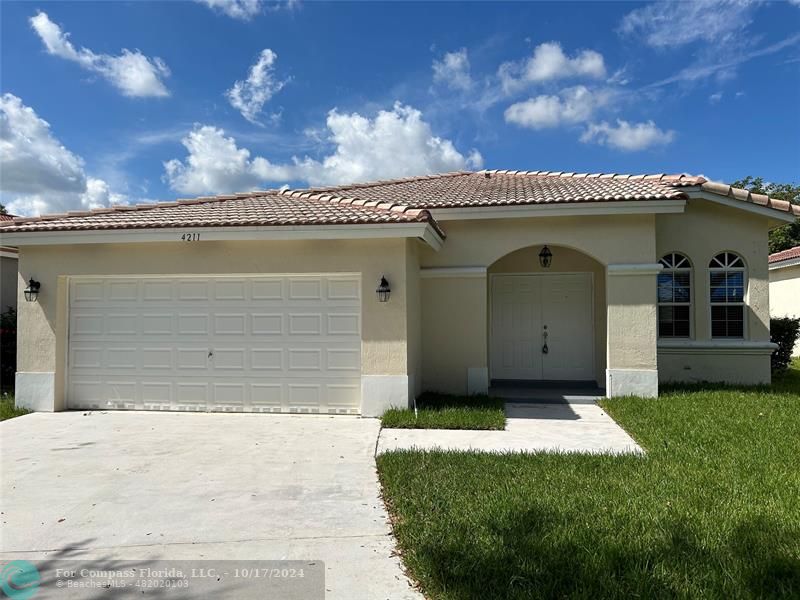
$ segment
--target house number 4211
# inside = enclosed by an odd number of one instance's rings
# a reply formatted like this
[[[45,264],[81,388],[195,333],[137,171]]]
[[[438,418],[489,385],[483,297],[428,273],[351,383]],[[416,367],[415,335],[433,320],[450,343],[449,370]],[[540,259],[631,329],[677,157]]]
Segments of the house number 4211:
[[[186,233],[182,235],[180,239],[187,242],[198,241],[200,240],[200,234],[198,233]]]

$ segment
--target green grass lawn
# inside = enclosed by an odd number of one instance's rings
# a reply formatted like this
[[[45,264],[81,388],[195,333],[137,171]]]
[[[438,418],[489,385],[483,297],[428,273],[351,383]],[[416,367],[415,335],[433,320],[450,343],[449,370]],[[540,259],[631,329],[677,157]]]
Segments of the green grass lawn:
[[[384,413],[381,420],[382,426],[386,428],[466,429],[485,430],[504,430],[506,420],[503,400],[484,396],[457,396],[426,393],[417,398],[417,414],[411,409],[391,409]]]
[[[401,451],[378,456],[379,474],[405,566],[430,599],[503,598],[727,598],[800,597],[800,362],[793,371],[776,381],[772,390],[671,390],[656,400],[618,399],[605,401],[604,408],[647,449],[647,456],[519,455]]]
[[[14,397],[9,394],[2,394],[0,397],[0,421],[2,421],[29,413],[30,411],[26,409],[20,409],[15,407]]]

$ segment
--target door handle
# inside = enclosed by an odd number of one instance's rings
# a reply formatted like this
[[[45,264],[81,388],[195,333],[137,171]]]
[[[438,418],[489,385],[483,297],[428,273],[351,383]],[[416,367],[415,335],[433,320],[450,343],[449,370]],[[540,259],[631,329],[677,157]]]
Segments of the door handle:
[[[549,353],[549,349],[547,341],[548,339],[548,334],[547,327],[545,324],[543,332],[543,341],[542,352],[543,354],[547,354]]]

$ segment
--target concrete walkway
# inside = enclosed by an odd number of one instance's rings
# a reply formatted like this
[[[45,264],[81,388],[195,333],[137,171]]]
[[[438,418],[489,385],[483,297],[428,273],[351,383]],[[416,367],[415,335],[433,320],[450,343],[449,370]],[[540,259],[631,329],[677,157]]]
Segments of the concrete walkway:
[[[512,392],[508,395],[517,398],[506,403],[507,422],[505,431],[445,430],[421,429],[381,429],[376,453],[402,449],[437,449],[463,451],[477,451],[498,453],[509,452],[550,452],[607,453],[643,453],[642,448],[606,413],[596,404],[596,397],[589,395],[565,395],[537,397],[534,401],[522,401],[523,393]]]

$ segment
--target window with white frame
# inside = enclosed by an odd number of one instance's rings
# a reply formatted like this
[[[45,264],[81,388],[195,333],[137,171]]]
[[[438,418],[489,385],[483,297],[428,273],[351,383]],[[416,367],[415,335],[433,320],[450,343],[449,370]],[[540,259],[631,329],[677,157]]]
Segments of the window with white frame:
[[[658,303],[658,332],[660,338],[689,338],[691,334],[691,264],[686,256],[676,252],[665,255],[659,262],[664,267],[657,277]]]
[[[709,262],[711,320],[711,330],[712,338],[744,338],[744,330],[746,271],[744,262],[740,256],[731,252],[720,252]]]

